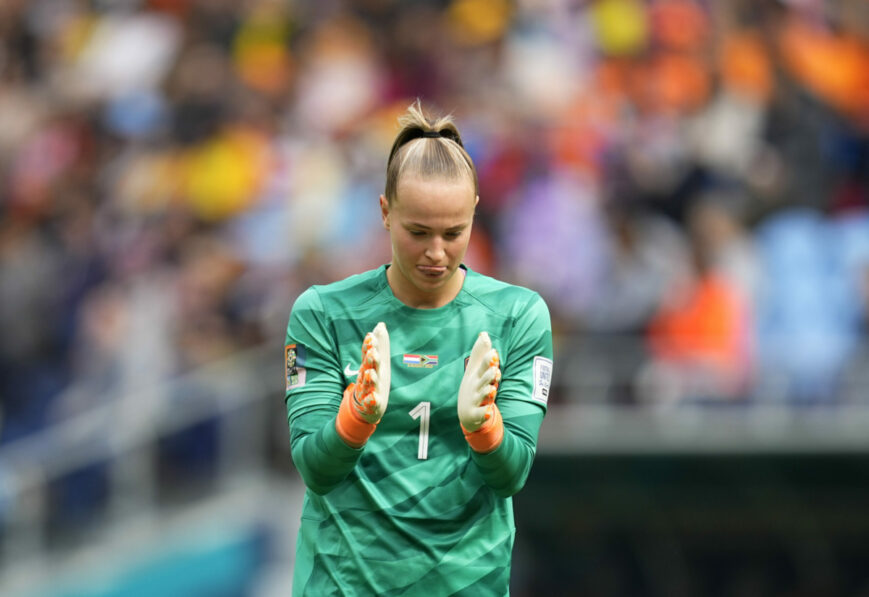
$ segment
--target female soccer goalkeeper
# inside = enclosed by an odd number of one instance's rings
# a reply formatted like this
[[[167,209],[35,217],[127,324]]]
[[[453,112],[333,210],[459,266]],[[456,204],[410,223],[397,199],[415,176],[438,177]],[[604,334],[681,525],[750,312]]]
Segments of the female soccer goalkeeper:
[[[286,334],[286,401],[293,459],[307,487],[297,545],[293,595],[507,595],[515,527],[510,497],[523,487],[533,461],[539,429],[545,413],[552,370],[552,336],[548,309],[538,293],[481,275],[462,264],[471,233],[478,191],[476,170],[450,117],[430,121],[416,102],[399,121],[402,126],[390,152],[380,210],[392,244],[391,263],[332,284],[308,288],[293,305]]]

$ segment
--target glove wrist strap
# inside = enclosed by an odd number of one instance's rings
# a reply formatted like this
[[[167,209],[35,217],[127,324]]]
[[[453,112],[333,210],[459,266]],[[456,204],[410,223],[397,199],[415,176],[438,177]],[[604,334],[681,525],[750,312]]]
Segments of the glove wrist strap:
[[[462,429],[466,440],[474,451],[480,453],[488,453],[494,451],[502,442],[504,433],[503,422],[500,412],[496,404],[492,406],[492,416],[477,430],[473,432],[469,432],[462,425]]]
[[[359,448],[364,445],[376,429],[376,423],[370,423],[364,420],[356,411],[352,404],[352,398],[356,383],[352,383],[345,389],[335,424],[336,430],[338,434],[346,444],[354,448]]]

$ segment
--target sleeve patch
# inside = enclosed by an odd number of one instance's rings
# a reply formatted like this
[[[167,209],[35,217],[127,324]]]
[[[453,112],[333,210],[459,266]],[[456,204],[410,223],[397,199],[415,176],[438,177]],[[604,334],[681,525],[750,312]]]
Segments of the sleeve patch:
[[[551,359],[539,356],[534,358],[533,365],[533,387],[532,398],[545,404],[548,402],[549,392],[551,383],[553,363]]]
[[[305,349],[304,345],[298,344],[290,344],[285,346],[286,391],[304,386],[306,375],[306,371],[304,367],[305,361]]]

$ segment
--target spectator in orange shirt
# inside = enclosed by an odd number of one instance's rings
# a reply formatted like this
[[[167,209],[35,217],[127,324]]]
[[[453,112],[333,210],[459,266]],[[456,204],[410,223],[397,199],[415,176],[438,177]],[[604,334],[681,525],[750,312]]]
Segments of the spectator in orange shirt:
[[[736,222],[723,207],[713,202],[701,201],[692,207],[688,220],[695,269],[682,284],[674,286],[649,324],[648,334],[652,363],[642,374],[646,398],[654,401],[711,400],[737,400],[745,397],[750,379],[751,347],[751,290],[747,281],[741,279],[731,263],[741,237],[737,234],[726,236],[721,233],[725,221]],[[749,254],[747,268],[751,267]]]

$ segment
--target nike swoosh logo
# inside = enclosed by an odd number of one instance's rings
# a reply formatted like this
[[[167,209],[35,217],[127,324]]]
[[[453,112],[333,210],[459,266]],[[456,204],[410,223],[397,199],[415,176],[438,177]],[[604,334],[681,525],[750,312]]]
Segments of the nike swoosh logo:
[[[345,366],[344,372],[345,376],[350,377],[354,377],[358,375],[359,371],[358,369],[353,371],[350,367],[350,363]]]

